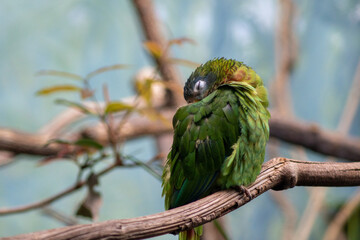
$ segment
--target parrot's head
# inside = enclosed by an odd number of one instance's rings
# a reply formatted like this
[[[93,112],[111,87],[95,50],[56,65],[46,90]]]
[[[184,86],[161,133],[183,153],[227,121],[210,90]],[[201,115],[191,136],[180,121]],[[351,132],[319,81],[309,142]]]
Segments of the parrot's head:
[[[256,73],[254,70],[243,63],[232,59],[216,58],[201,65],[191,74],[184,86],[184,97],[187,102],[191,103],[200,101],[219,88],[223,86],[235,86],[240,89],[247,90],[251,89],[251,93],[260,97],[262,104],[267,107],[268,103],[267,96],[267,92],[260,77]]]
[[[200,73],[200,71],[203,66],[200,66],[193,72],[187,81],[184,87],[184,96],[185,100],[189,103],[197,102],[201,100],[210,94],[214,84],[216,82],[217,78],[217,77],[213,72],[209,71],[204,71]]]
[[[224,58],[214,59],[209,61],[204,64],[200,65],[190,76],[187,81],[184,87],[184,96],[185,100],[189,103],[197,102],[201,100],[216,90],[219,86],[223,84],[228,74],[233,72],[233,69],[236,63],[236,61],[232,59],[228,60]]]

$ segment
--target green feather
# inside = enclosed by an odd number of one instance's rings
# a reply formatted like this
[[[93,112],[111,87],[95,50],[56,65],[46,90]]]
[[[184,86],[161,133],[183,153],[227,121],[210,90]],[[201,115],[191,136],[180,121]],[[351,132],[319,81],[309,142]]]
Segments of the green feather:
[[[259,173],[264,159],[266,142],[269,137],[269,129],[268,122],[270,115],[267,109],[268,104],[267,92],[260,77],[249,67],[238,61],[221,58],[209,61],[197,68],[190,76],[184,87],[184,96],[188,102],[193,102],[178,109],[173,119],[174,135],[173,144],[164,168],[163,179],[163,195],[165,195],[165,205],[166,209],[177,207],[194,201],[209,194],[217,189],[225,189],[239,185],[247,185],[253,182]],[[200,239],[202,229],[196,227],[195,231],[181,232],[179,238],[185,240],[191,236]],[[206,82],[202,85],[204,89],[194,91],[196,82],[200,80]],[[201,100],[194,103],[194,99]]]

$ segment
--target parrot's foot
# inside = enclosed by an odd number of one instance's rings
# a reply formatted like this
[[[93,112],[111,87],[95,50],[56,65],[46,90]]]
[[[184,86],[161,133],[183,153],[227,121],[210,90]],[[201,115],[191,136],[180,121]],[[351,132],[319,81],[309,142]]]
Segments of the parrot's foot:
[[[239,186],[235,186],[235,190],[240,191],[238,192],[244,193],[248,198],[249,196],[249,200],[252,200],[253,198],[252,194],[251,193],[245,186],[241,185]]]

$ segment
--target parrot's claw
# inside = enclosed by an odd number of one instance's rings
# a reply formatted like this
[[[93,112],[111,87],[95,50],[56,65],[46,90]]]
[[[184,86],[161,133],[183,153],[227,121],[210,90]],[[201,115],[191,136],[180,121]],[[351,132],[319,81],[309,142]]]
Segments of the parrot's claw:
[[[248,198],[249,196],[249,200],[252,200],[253,198],[252,194],[251,193],[245,186],[241,185],[240,186],[236,186],[236,190],[242,193],[244,193]]]

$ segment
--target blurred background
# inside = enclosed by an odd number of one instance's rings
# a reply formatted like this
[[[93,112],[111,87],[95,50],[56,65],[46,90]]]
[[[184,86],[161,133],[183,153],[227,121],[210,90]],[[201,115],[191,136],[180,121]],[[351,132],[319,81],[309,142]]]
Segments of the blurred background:
[[[280,107],[276,99],[282,88],[291,98],[284,116],[289,118],[293,115],[300,119],[315,123],[326,129],[337,130],[355,75],[360,58],[360,4],[359,0],[327,1],[294,1],[291,16],[292,61],[288,70],[287,83],[278,87],[275,82],[279,77],[282,56],[281,21],[286,4],[282,1],[268,0],[238,1],[203,0],[199,1],[184,0],[180,1],[153,1],[156,14],[162,24],[162,31],[168,39],[186,37],[197,43],[172,47],[172,56],[201,63],[216,57],[235,58],[254,68],[271,91],[270,108]],[[104,73],[92,79],[92,87],[98,90],[95,94],[99,100],[103,99],[101,88],[104,83],[108,84],[110,99],[117,100],[134,95],[132,78],[141,68],[154,65],[143,46],[144,36],[137,14],[130,1],[64,0],[18,0],[12,1],[0,0],[0,126],[34,133],[67,108],[53,103],[59,97],[80,102],[79,94],[69,93],[59,93],[46,97],[35,96],[35,92],[44,87],[65,82],[61,77],[36,77],[34,73],[47,68],[84,75],[100,67],[119,63],[131,65],[126,69]],[[330,188],[317,198],[309,188],[297,187],[282,192],[280,197],[273,193],[268,192],[225,217],[226,229],[231,239],[282,239],[287,222],[279,198],[287,201],[295,219],[294,233],[298,233],[305,222],[302,218],[308,208],[308,200],[321,199],[319,209],[311,225],[307,239],[321,239],[337,209],[354,194],[357,188]],[[53,195],[74,183],[77,173],[77,167],[69,161],[59,161],[39,167],[37,161],[43,157],[17,155],[13,163],[0,168],[0,208],[18,206],[34,202]],[[99,221],[122,218],[130,218],[159,212],[165,210],[161,196],[161,182],[141,168],[123,169],[119,168],[100,178],[100,188],[103,204],[100,211]],[[62,222],[50,217],[41,210],[35,210],[30,212],[0,216],[0,237],[64,226]],[[149,136],[126,142],[123,148],[124,154],[131,154],[142,160],[148,160],[157,154],[155,140]],[[305,154],[310,161],[325,161],[325,156],[310,151],[296,150],[290,144],[274,142],[266,159],[276,156],[290,157],[302,160]],[[52,208],[68,216],[72,216],[86,194],[85,188],[51,204]],[[358,107],[347,134],[360,137],[360,112]],[[180,66],[181,81],[185,81],[194,68]],[[176,239],[177,237],[166,235],[156,239]],[[90,222],[85,219],[77,219],[82,223]]]

